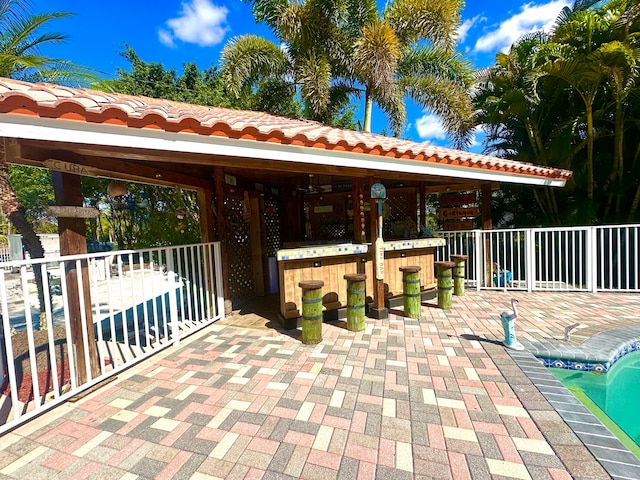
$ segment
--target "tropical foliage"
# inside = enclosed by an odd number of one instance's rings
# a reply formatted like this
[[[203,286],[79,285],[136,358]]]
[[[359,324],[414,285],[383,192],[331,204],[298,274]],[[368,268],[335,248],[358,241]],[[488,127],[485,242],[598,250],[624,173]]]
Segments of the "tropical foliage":
[[[513,45],[508,53],[497,54],[495,66],[479,72],[480,85],[475,100],[480,112],[479,119],[487,131],[487,151],[493,154],[544,165],[574,170],[574,176],[567,189],[545,188],[541,190],[513,189],[506,191],[498,200],[508,212],[517,213],[518,205],[531,205],[530,196],[534,197],[536,208],[520,219],[534,217],[534,222],[554,225],[631,222],[640,220],[640,150],[638,146],[640,98],[637,81],[640,70],[640,6],[636,0],[612,0],[602,5],[598,2],[581,2],[562,11],[552,32],[547,34],[541,32],[525,36]]]
[[[228,89],[236,95],[248,88],[263,100],[261,107],[271,112],[290,113],[281,109],[282,101],[297,96],[302,99],[305,117],[329,123],[350,103],[353,97],[364,98],[363,130],[371,131],[372,104],[376,104],[385,113],[390,127],[395,135],[402,134],[406,121],[405,101],[409,99],[437,114],[455,143],[462,146],[470,140],[472,110],[468,94],[472,81],[470,65],[454,50],[455,33],[460,21],[461,0],[393,0],[380,13],[376,0],[245,0],[252,5],[255,19],[270,26],[280,45],[254,35],[245,35],[232,39],[222,51],[222,77]]]

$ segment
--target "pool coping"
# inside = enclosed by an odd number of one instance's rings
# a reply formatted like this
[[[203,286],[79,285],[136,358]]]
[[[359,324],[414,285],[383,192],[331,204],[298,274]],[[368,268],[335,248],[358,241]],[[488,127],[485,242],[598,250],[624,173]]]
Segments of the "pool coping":
[[[640,478],[640,460],[585,406],[547,369],[562,362],[562,369],[608,371],[615,362],[627,354],[640,349],[640,327],[629,327],[599,333],[589,338],[581,346],[543,342],[534,342],[522,341],[526,349],[521,351],[506,349],[513,360],[583,443],[612,478],[623,480],[636,479]]]
[[[542,361],[546,367],[551,367],[590,371],[594,370],[606,373],[618,360],[629,353],[640,350],[640,326],[608,330],[594,335],[586,340],[580,345],[575,345],[551,342],[521,341],[525,348]]]

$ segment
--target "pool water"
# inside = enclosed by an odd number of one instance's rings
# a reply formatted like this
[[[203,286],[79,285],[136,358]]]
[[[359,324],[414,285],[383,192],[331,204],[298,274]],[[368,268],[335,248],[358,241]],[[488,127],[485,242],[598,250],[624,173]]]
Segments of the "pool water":
[[[636,445],[640,447],[640,410],[639,406],[640,392],[640,352],[634,352],[623,357],[615,363],[608,373],[590,372],[553,368],[549,369],[560,381],[580,399],[582,392],[624,432]]]

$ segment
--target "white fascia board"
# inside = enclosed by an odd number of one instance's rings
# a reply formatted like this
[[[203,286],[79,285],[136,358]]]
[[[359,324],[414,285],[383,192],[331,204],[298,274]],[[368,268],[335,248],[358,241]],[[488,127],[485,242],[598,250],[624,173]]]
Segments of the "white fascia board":
[[[176,133],[157,130],[88,123],[0,113],[0,137],[15,138],[153,150],[269,160],[318,165],[342,166],[386,172],[398,172],[429,176],[438,176],[479,181],[500,182],[544,186],[563,187],[567,181],[465,167],[423,162],[425,164],[410,160],[343,151],[327,150],[316,148],[246,140],[230,139],[226,137],[206,136],[188,133]]]

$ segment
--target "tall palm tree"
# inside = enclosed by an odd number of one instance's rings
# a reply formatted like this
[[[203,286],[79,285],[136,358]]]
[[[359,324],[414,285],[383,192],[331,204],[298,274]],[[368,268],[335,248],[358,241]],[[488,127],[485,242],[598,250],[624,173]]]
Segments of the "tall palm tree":
[[[406,122],[405,96],[438,114],[457,145],[464,145],[470,139],[472,110],[468,92],[473,80],[470,67],[454,50],[455,34],[460,18],[461,0],[393,0],[379,13],[376,0],[245,0],[252,5],[256,20],[266,22],[282,45],[251,35],[234,39],[222,51],[223,77],[229,89],[236,92],[247,86],[259,89],[268,81],[279,81],[293,88],[297,87],[312,118],[322,119],[348,100],[348,94],[365,97],[363,129],[370,132],[373,103],[377,104],[386,115],[394,134],[401,134]]]

